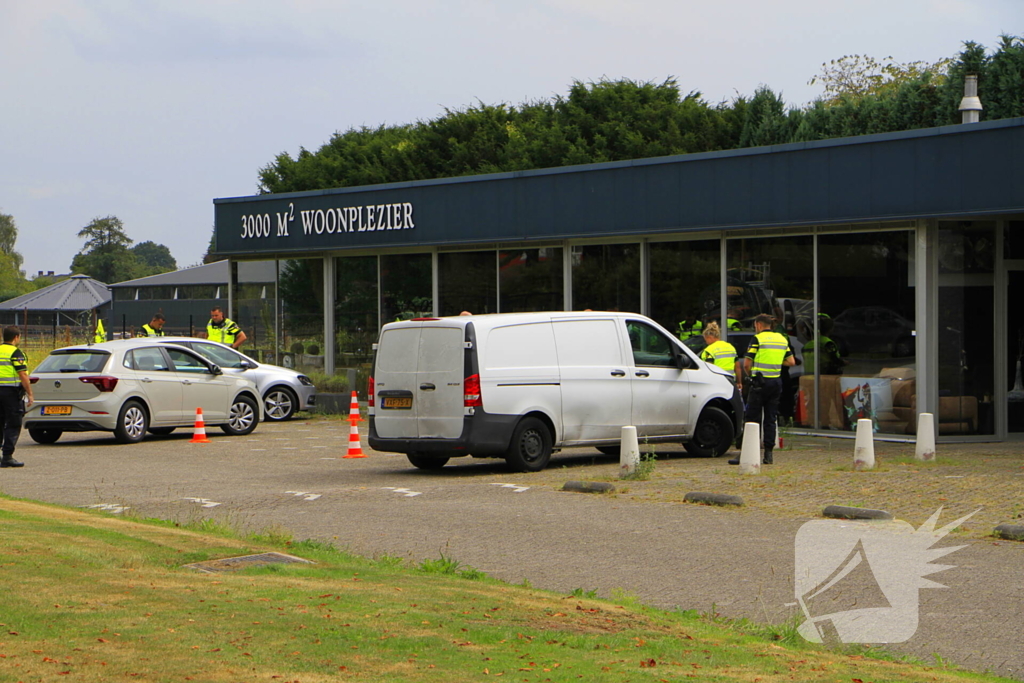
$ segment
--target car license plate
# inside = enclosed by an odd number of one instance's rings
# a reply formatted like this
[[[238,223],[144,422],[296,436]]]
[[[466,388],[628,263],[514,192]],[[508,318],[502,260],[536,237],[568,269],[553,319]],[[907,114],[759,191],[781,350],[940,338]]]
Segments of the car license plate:
[[[412,397],[382,397],[382,409],[412,409]]]
[[[72,412],[72,406],[66,405],[51,405],[42,407],[42,415],[70,415]]]

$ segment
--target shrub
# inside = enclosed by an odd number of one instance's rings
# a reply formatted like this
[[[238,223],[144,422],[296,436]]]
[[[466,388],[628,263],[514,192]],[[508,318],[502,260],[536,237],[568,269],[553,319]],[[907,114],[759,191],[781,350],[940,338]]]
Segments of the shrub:
[[[306,353],[309,355],[319,355],[320,349],[317,344],[314,343],[309,345],[306,349]]]
[[[296,354],[302,354],[304,351],[304,346],[302,342],[296,341],[291,344],[290,349],[291,353]]]

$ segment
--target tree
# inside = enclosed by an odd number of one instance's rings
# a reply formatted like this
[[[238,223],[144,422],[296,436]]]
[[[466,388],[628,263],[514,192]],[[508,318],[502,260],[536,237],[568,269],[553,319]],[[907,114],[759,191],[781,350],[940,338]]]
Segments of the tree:
[[[821,84],[824,89],[824,101],[827,105],[836,104],[849,97],[857,98],[872,95],[879,95],[893,90],[904,83],[929,77],[934,83],[942,83],[953,61],[950,57],[931,63],[920,61],[897,64],[890,55],[880,61],[866,55],[853,54],[841,57],[822,65],[822,72],[808,81],[809,85]]]
[[[136,244],[131,250],[142,269],[146,271],[145,275],[152,275],[177,270],[177,263],[167,246],[148,241]]]
[[[18,232],[15,221],[13,216],[6,214],[0,213],[0,253],[6,254],[12,258],[16,269],[20,269],[23,262],[23,258],[15,249]]]
[[[216,231],[215,227],[211,231],[211,235],[208,247],[202,259],[201,264],[206,264],[221,260],[216,253]]]
[[[107,284],[117,283],[137,277],[139,269],[139,264],[135,254],[129,248],[133,241],[124,231],[122,221],[113,215],[102,218],[96,218],[78,232],[77,236],[86,240],[85,244],[73,260],[71,266],[71,272],[85,274]]]

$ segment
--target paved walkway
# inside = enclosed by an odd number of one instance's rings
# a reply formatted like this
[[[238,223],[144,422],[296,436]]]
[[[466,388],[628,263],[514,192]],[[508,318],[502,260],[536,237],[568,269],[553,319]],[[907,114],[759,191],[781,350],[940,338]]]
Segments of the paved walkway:
[[[1024,678],[1024,545],[985,537],[996,523],[1013,521],[1024,509],[1024,456],[1020,444],[940,447],[937,464],[921,465],[912,460],[912,445],[878,444],[879,468],[873,472],[851,472],[853,441],[800,438],[758,477],[743,477],[723,460],[692,459],[679,447],[664,448],[650,481],[618,482],[618,461],[584,448],[556,455],[549,470],[534,474],[509,474],[500,461],[459,459],[437,473],[411,469],[404,457],[370,452],[367,459],[344,460],[349,427],[343,421],[325,420],[261,426],[251,437],[214,436],[211,445],[189,445],[185,434],[122,447],[99,435],[69,435],[51,447],[28,443],[17,453],[29,466],[0,472],[0,489],[6,494],[71,505],[114,505],[130,507],[136,514],[184,520],[211,516],[250,528],[284,527],[298,538],[318,537],[367,555],[391,554],[414,562],[444,554],[506,580],[566,593],[578,587],[612,598],[622,590],[656,606],[689,608],[777,623],[798,616],[794,601],[794,543],[798,529],[828,504],[856,504],[888,509],[917,528],[938,506],[944,506],[940,525],[983,506],[980,512],[947,539],[968,546],[941,560],[955,567],[930,577],[948,590],[921,589],[918,632],[908,641],[892,648],[931,661],[933,653],[962,666]],[[740,494],[749,504],[740,510],[682,504],[683,495],[692,489]],[[569,479],[614,480],[620,491],[612,495],[573,494],[557,490]]]

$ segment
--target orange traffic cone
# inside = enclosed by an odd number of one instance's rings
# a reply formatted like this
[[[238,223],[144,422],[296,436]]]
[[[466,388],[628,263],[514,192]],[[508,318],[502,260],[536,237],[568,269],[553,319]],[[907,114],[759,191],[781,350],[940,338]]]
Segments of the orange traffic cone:
[[[210,441],[206,435],[204,420],[201,408],[196,408],[196,417],[193,437],[189,443],[209,443]]]
[[[342,458],[363,458],[367,457],[361,450],[358,426],[354,423],[351,424],[348,450],[347,454]]]
[[[356,424],[361,421],[360,411],[359,408],[356,391],[352,391],[350,407],[349,420],[351,424]]]

